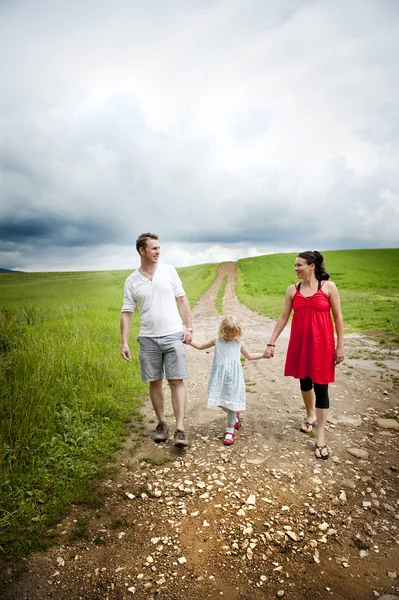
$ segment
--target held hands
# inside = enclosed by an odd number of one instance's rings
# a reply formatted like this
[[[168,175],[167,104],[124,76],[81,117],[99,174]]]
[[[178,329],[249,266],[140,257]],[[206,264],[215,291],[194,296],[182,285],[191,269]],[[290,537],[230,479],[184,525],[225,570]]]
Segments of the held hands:
[[[267,344],[266,350],[264,352],[263,357],[267,359],[272,358],[274,357],[275,345],[276,344]]]
[[[193,332],[189,329],[185,329],[183,333],[183,343],[186,344],[190,345],[193,337]]]
[[[120,352],[124,360],[125,360],[129,362],[131,361],[131,356],[129,347],[127,344],[123,344],[121,348],[121,352]]]

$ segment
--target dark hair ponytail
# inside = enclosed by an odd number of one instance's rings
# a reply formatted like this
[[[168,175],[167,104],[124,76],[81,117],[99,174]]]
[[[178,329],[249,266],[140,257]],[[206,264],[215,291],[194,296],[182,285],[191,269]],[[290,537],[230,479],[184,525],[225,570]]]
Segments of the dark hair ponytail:
[[[323,255],[317,251],[306,251],[298,254],[298,257],[302,258],[306,260],[308,264],[315,264],[315,275],[318,280],[327,280],[330,278],[330,274],[325,270],[324,259]]]

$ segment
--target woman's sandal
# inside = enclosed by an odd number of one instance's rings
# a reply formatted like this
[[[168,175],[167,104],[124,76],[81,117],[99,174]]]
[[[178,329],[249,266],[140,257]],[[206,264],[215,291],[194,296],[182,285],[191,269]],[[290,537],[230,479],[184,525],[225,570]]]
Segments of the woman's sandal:
[[[236,413],[236,421],[234,425],[234,429],[238,430],[239,429],[240,429],[242,422],[241,424],[240,413],[238,410]]]
[[[225,435],[224,441],[224,445],[230,445],[234,443],[235,437],[235,432],[226,432]]]
[[[306,421],[300,426],[300,431],[304,433],[310,433],[316,425],[317,423],[317,421],[312,422]]]
[[[328,449],[326,445],[317,445],[316,443],[315,448],[315,457],[318,459],[325,460],[329,459],[329,454]],[[327,454],[323,454],[323,451],[327,452],[325,453]]]

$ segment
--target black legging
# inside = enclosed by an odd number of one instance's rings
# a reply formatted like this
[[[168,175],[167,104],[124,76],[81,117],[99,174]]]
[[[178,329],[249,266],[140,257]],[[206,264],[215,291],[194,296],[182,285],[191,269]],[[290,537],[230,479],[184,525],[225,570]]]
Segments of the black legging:
[[[305,392],[310,391],[313,387],[314,389],[316,400],[315,404],[316,408],[327,409],[329,408],[328,384],[320,384],[313,382],[311,378],[309,377],[304,379],[300,379],[300,389]]]

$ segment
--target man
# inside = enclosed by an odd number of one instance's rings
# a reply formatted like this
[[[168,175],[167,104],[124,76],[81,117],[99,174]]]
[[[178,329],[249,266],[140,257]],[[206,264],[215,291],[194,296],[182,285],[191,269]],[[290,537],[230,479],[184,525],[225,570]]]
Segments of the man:
[[[133,313],[137,305],[140,315],[140,328],[138,340],[140,347],[140,364],[142,380],[149,383],[149,394],[158,422],[154,435],[154,442],[166,442],[168,431],[164,411],[164,395],[162,387],[164,372],[171,390],[172,405],[176,421],[176,429],[174,433],[174,442],[177,447],[184,447],[188,445],[184,427],[184,421],[186,405],[186,393],[184,381],[188,376],[185,349],[183,345],[191,342],[193,333],[190,306],[176,270],[172,267],[159,263],[160,247],[157,234],[143,233],[137,239],[136,246],[141,262],[140,267],[126,279],[124,291],[124,301],[121,313],[120,325],[122,346],[120,355],[129,362],[131,358],[128,341]]]

